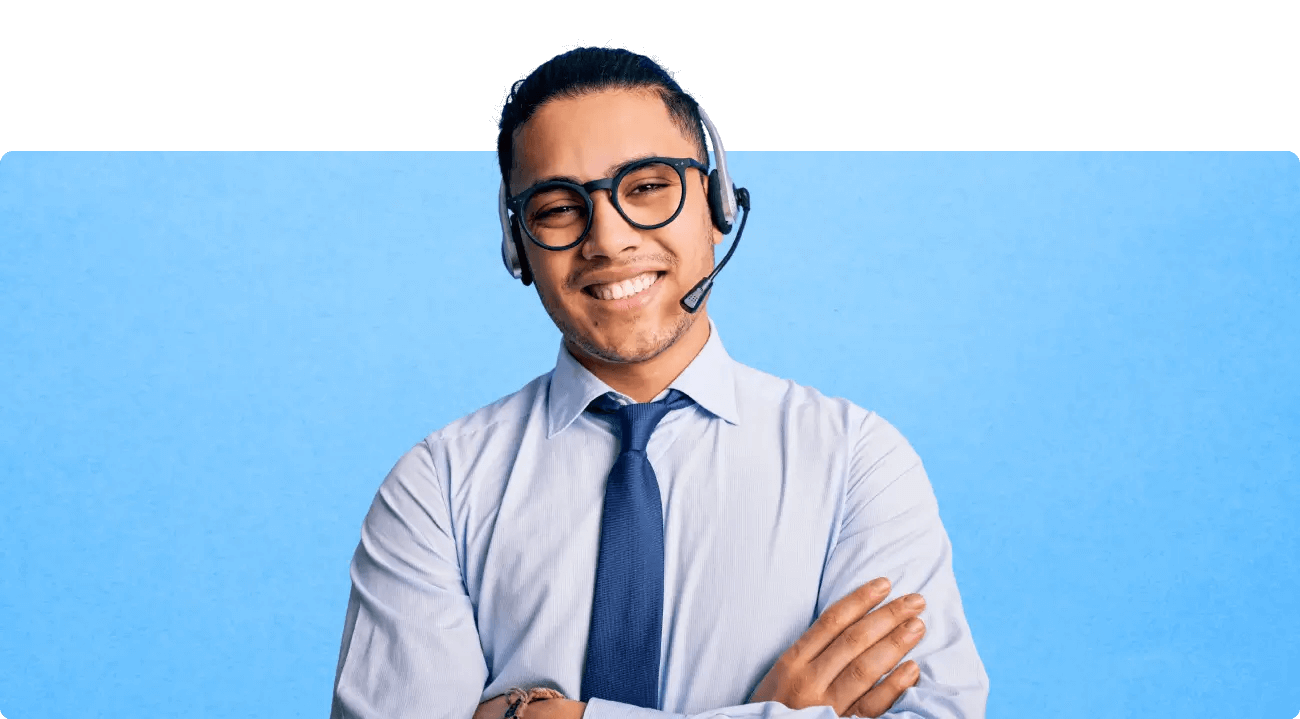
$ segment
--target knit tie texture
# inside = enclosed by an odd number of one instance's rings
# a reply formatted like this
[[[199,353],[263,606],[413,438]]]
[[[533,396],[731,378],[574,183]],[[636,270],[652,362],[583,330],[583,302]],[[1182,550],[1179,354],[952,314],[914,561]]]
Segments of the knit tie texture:
[[[678,390],[672,390],[659,402],[623,405],[608,394],[594,400],[588,409],[617,416],[621,449],[609,474],[605,493],[590,631],[581,687],[581,702],[594,697],[646,708],[657,708],[663,605],[664,563],[663,510],[657,479],[645,451],[655,426],[671,411],[693,405],[694,401]]]

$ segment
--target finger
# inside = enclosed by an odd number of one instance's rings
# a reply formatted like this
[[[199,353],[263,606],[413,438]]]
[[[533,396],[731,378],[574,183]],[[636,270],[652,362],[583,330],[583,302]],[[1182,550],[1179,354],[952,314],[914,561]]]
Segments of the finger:
[[[861,586],[823,611],[808,630],[784,653],[782,658],[800,663],[807,662],[818,656],[845,629],[861,618],[888,595],[890,587],[889,579],[879,577]]]
[[[825,691],[834,706],[848,706],[871,689],[881,677],[894,668],[901,660],[920,640],[924,634],[924,623],[918,617],[913,617],[894,629],[847,665]]]
[[[918,664],[914,661],[909,661],[900,666],[848,708],[845,716],[878,717],[890,709],[906,689],[917,684],[920,674]]]
[[[900,625],[918,615],[925,607],[924,598],[919,594],[910,594],[896,599],[846,627],[821,653],[809,662],[814,674],[835,677],[864,652],[888,635]]]

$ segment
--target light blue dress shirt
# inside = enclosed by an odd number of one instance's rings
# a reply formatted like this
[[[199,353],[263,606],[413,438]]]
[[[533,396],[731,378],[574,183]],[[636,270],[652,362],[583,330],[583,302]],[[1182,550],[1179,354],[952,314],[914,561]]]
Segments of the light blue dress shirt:
[[[902,434],[875,413],[731,360],[712,321],[706,346],[670,386],[688,394],[697,404],[668,414],[653,434],[647,449],[663,497],[665,557],[659,711],[592,699],[584,719],[741,718],[834,719],[830,706],[791,710],[776,702],[744,703],[767,671],[825,608],[878,575],[892,580],[891,598],[918,591],[927,598],[925,637],[908,655],[921,666],[920,681],[895,703],[888,717],[983,717],[989,684],[965,618],[951,563],[951,548],[922,462]],[[470,719],[478,704],[515,686],[550,686],[575,699],[579,694],[591,614],[605,481],[619,449],[613,418],[583,410],[609,387],[579,364],[562,345],[555,368],[514,393],[433,433],[403,456],[384,480],[364,521],[351,568],[352,587],[337,669],[332,719]]]

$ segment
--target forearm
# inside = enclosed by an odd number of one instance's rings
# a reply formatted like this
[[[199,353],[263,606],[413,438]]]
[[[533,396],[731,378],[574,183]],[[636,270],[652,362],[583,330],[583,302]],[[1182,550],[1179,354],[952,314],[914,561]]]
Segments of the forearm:
[[[419,445],[400,460],[383,483],[362,526],[361,539],[350,567],[352,585],[335,682],[331,719],[469,719],[479,703],[488,674],[470,600],[465,591],[450,529],[450,518],[425,446]]]
[[[812,707],[794,711],[776,702],[767,702],[726,707],[694,714],[685,714],[644,708],[596,699],[585,702],[561,699],[530,703],[523,713],[524,719],[840,719],[830,707]],[[482,704],[474,719],[503,719],[509,705],[502,696]]]
[[[926,627],[924,638],[904,658],[916,661],[921,671],[918,681],[882,716],[900,719],[983,719],[989,683],[965,616],[952,565],[952,545],[940,519],[938,504],[924,467],[910,444],[889,424],[873,414],[863,426],[854,456],[844,522],[824,571],[819,612],[873,576],[884,576],[892,582],[891,598],[917,592],[926,599],[926,609],[919,615]]]
[[[593,698],[588,702],[582,719],[840,719],[831,706],[818,706],[799,709],[791,709],[777,702],[752,703],[719,708],[690,714],[663,711],[638,707]]]
[[[523,719],[582,719],[586,704],[572,699],[556,698],[541,700],[533,700],[520,705],[513,716]],[[512,705],[511,699],[506,695],[500,695],[482,703],[472,719],[505,719]]]

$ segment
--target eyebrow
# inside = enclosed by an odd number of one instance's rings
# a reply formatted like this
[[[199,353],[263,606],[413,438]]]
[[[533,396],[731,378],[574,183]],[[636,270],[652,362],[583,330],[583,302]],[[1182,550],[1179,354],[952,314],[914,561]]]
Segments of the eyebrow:
[[[624,169],[637,162],[647,159],[660,156],[656,153],[651,152],[639,155],[625,160],[610,166],[605,172],[604,177],[610,178],[616,175]],[[551,182],[562,181],[580,185],[584,184],[582,181],[575,177],[568,175],[552,175],[534,182],[524,189],[521,193],[536,186]]]

